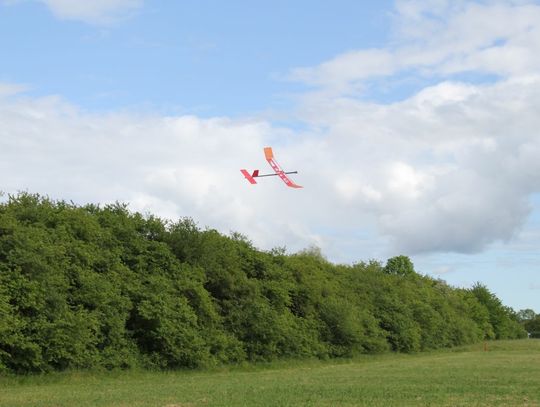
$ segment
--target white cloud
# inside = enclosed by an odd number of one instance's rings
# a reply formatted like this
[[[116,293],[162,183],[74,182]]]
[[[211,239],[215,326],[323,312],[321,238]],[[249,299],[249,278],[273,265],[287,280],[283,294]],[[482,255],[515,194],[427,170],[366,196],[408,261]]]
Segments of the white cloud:
[[[104,25],[110,24],[129,16],[138,9],[142,7],[144,0],[30,0],[42,3],[59,19],[68,20],[76,20],[91,24]],[[0,5],[13,5],[29,0],[0,0]]]
[[[439,0],[420,1],[400,0],[396,2],[394,42],[385,49],[350,50],[314,67],[301,67],[290,70],[289,79],[320,87],[327,91],[346,94],[362,89],[364,80],[412,72],[425,76],[439,76],[473,71],[504,76],[522,75],[540,70],[540,8],[536,3],[521,1],[494,1],[482,2]]]
[[[144,0],[31,0],[42,3],[51,10],[52,13],[58,18],[66,20],[76,20],[91,24],[109,24],[115,22],[128,16],[141,7]],[[0,0],[0,5],[14,5],[26,0]]]
[[[132,210],[147,211],[172,219],[191,216],[203,226],[214,227],[226,233],[232,230],[239,231],[254,239],[259,246],[266,248],[285,244],[295,251],[317,241],[318,236],[307,227],[303,216],[302,197],[285,187],[276,179],[266,179],[256,186],[249,185],[240,174],[240,168],[265,170],[266,164],[262,149],[274,137],[279,136],[281,131],[260,120],[230,120],[226,118],[201,119],[192,116],[148,117],[127,113],[89,114],[56,97],[38,99],[26,98],[0,99],[0,189],[10,193],[26,190],[81,203],[91,202],[100,203],[119,201],[130,202]],[[276,156],[292,166],[294,160],[286,160],[290,154],[276,147]]]
[[[322,86],[338,92],[349,91],[354,90],[354,85],[360,81],[373,76],[382,76],[390,74],[394,72],[396,68],[396,61],[394,56],[390,53],[384,50],[365,50],[353,51],[337,56],[337,57],[314,68],[297,68],[293,70],[289,76],[291,80],[301,81],[311,85]]]
[[[386,105],[369,103],[350,99],[310,99],[303,113],[306,121],[316,123],[327,131],[320,149],[325,151],[325,166],[322,176],[329,183],[325,187],[335,191],[349,205],[345,215],[353,221],[367,212],[376,219],[381,232],[389,237],[398,251],[413,253],[437,251],[476,252],[495,241],[512,239],[525,221],[530,211],[528,201],[531,194],[540,191],[540,152],[540,117],[536,108],[540,105],[540,78],[504,80],[492,85],[466,85],[447,82],[427,88],[403,102]],[[361,192],[371,186],[376,192],[376,200],[370,200]]]
[[[295,68],[289,78],[317,87],[316,91],[305,96],[300,115],[305,121],[327,131],[324,148],[342,179],[333,173],[330,187],[347,202],[351,218],[367,212],[376,218],[380,232],[389,237],[396,251],[411,253],[450,251],[469,253],[482,250],[494,241],[507,241],[517,234],[530,212],[529,197],[540,189],[540,137],[540,115],[537,108],[540,101],[540,5],[524,1],[502,1],[479,2],[438,0],[422,1],[397,1],[395,19],[395,41],[385,49],[351,50],[315,67]],[[387,104],[363,101],[353,97],[370,85],[370,80],[385,75],[387,83],[409,77],[445,78],[452,74],[466,72],[497,74],[499,78],[486,85],[445,80],[437,84],[419,88],[418,92],[398,103]],[[376,200],[368,199],[363,191],[376,191]]]
[[[38,0],[45,4],[53,13],[56,16],[61,19],[74,20],[78,20],[94,24],[107,24],[115,21],[128,15],[142,6],[143,0],[94,0],[90,1],[84,0]]]
[[[450,273],[454,271],[451,266],[440,266],[436,268],[431,272],[435,275],[441,275]]]
[[[28,89],[28,87],[24,85],[18,84],[4,83],[0,82],[0,98],[12,96],[23,92]]]
[[[131,202],[133,209],[152,211],[167,217],[191,216],[203,225],[242,232],[263,248],[285,245],[294,250],[316,244],[333,260],[356,260],[386,255],[373,249],[411,254],[449,251],[467,253],[480,251],[494,242],[514,239],[531,212],[529,196],[540,192],[540,77],[538,73],[540,6],[504,1],[484,3],[435,1],[398,3],[401,39],[385,49],[353,50],[316,66],[296,69],[290,75],[322,91],[306,94],[296,113],[314,131],[301,133],[274,127],[265,120],[243,121],[223,118],[203,119],[191,116],[167,117],[114,113],[106,115],[90,115],[57,98],[34,99],[11,97],[0,102],[0,184],[5,191],[26,189],[80,202],[108,202],[116,200]],[[447,78],[421,89],[397,103],[375,103],[352,97],[373,77],[407,72],[411,75],[423,74],[444,77],[450,73],[470,70],[503,75],[489,84],[462,83]],[[279,161],[289,169],[301,172],[294,179],[306,188],[293,192],[274,179],[261,179],[261,185],[251,186],[240,176],[239,169],[266,168],[261,147],[273,144]]]

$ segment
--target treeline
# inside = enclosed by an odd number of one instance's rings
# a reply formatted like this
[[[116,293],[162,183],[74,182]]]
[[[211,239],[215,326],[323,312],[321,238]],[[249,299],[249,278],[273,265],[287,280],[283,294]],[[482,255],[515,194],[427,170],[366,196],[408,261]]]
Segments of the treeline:
[[[156,368],[201,367],[224,363],[304,357],[328,358],[387,351],[410,352],[472,343],[485,339],[521,338],[527,335],[513,310],[502,305],[497,297],[479,283],[472,289],[453,288],[442,281],[417,274],[406,256],[393,257],[384,266],[377,261],[361,262],[351,266],[333,264],[325,260],[316,249],[289,255],[282,248],[267,252],[256,250],[246,238],[238,234],[225,236],[212,229],[201,229],[189,218],[171,224],[155,217],[131,213],[124,204],[80,206],[23,193],[8,198],[0,207],[0,372],[23,372],[59,370],[70,368],[127,368],[137,366]]]
[[[533,338],[540,338],[540,314],[536,314],[534,310],[530,309],[522,309],[517,314],[517,319],[520,321],[530,337]]]

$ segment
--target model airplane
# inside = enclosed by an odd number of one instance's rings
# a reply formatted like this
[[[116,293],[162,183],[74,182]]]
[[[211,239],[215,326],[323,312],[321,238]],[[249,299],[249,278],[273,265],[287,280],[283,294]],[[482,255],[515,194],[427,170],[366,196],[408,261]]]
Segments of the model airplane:
[[[273,152],[271,147],[265,147],[264,149],[265,157],[268,162],[272,168],[276,172],[273,174],[259,174],[259,170],[255,170],[250,174],[247,170],[243,169],[240,170],[246,179],[252,184],[257,184],[255,178],[262,177],[275,176],[279,176],[284,182],[288,187],[295,188],[302,188],[302,186],[295,184],[286,174],[297,174],[297,171],[287,172],[283,171],[279,165],[274,159]]]

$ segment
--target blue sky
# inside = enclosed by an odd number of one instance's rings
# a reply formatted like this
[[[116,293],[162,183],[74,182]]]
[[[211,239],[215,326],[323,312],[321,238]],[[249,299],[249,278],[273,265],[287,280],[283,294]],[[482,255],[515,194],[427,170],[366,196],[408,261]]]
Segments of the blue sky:
[[[224,2],[216,1],[187,2],[155,1],[134,10],[131,17],[114,24],[100,25],[54,19],[46,5],[38,2],[24,2],[1,9],[0,43],[2,52],[2,80],[31,84],[33,95],[60,94],[85,108],[98,110],[131,107],[139,107],[187,112],[204,116],[227,115],[240,116],[291,103],[286,96],[298,87],[281,78],[293,66],[314,65],[345,50],[355,48],[359,43],[374,46],[380,45],[388,34],[389,2],[354,2],[350,1],[320,2],[315,8],[310,1],[278,1],[266,4],[243,1]]]
[[[9,193],[26,190],[81,203],[125,201],[135,210],[156,213],[166,218],[193,217],[200,225],[247,234],[262,250],[285,245],[291,253],[315,245],[332,261],[348,263],[375,258],[383,261],[396,254],[410,255],[418,271],[466,288],[478,281],[485,283],[510,307],[540,309],[540,109],[540,2],[523,0],[463,1],[277,1],[266,4],[243,1],[184,2],[129,0],[0,0],[0,190]],[[252,187],[241,178],[239,168],[266,170],[262,148],[272,144],[278,160],[287,169],[300,171],[294,180],[306,188],[295,192],[269,178]]]

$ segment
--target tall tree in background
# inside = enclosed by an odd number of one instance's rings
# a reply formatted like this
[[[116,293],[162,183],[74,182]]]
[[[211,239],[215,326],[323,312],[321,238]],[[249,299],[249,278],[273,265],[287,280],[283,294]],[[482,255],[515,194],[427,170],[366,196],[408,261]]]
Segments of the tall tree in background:
[[[408,256],[401,255],[399,256],[393,257],[387,260],[386,267],[385,265],[384,270],[387,274],[400,275],[405,276],[415,274],[414,266],[412,262]]]

